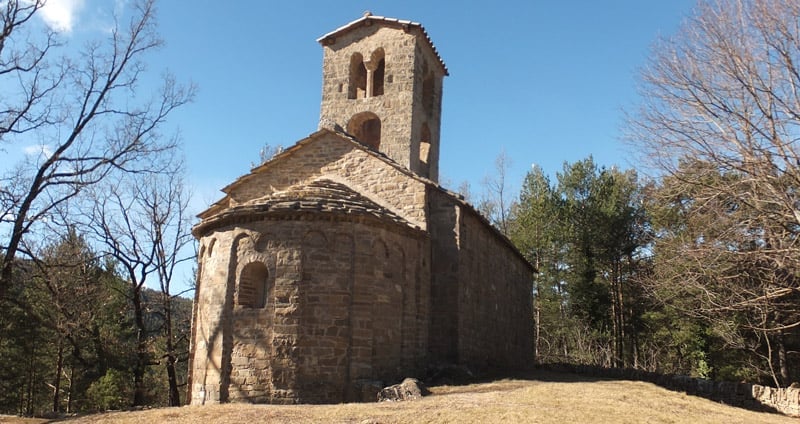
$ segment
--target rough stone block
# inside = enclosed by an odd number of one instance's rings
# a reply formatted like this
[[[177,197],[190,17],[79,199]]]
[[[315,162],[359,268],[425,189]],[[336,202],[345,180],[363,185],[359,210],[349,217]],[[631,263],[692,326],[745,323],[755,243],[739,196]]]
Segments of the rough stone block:
[[[384,401],[402,401],[417,400],[430,393],[425,385],[417,379],[411,378],[406,378],[401,383],[383,388],[377,395],[377,399],[379,402]]]

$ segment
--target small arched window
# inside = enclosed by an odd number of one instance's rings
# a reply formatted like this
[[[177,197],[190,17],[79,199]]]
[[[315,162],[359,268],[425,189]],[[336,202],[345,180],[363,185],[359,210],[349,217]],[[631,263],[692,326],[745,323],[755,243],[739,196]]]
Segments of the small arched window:
[[[354,53],[351,57],[349,75],[348,98],[350,99],[365,98],[367,91],[367,70],[362,55],[359,53]]]
[[[253,262],[246,265],[242,270],[240,275],[237,299],[237,305],[249,308],[264,308],[267,301],[268,272],[267,268],[263,263],[257,262]]]
[[[348,133],[354,136],[360,142],[377,150],[379,149],[381,137],[381,122],[378,116],[370,112],[365,112],[356,115],[351,118],[347,126]]]

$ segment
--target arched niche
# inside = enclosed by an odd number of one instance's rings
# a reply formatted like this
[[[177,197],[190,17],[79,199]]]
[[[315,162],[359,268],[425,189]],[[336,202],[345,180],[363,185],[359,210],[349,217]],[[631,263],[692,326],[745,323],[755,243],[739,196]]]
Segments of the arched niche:
[[[430,172],[430,159],[431,137],[431,132],[427,123],[424,123],[421,130],[419,150],[420,173],[427,178]]]

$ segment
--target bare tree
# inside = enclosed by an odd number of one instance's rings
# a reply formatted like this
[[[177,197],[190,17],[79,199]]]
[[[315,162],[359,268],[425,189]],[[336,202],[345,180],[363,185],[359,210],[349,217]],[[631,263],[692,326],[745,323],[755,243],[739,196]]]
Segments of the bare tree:
[[[466,180],[462,180],[455,192],[462,196],[463,200],[468,203],[472,203],[472,192],[470,182]]]
[[[642,94],[646,100],[640,112],[631,119],[631,140],[640,147],[652,164],[672,175],[681,175],[679,164],[686,159],[703,161],[712,165],[708,172],[735,172],[757,190],[741,193],[739,187],[721,186],[711,188],[709,194],[724,192],[735,196],[756,210],[790,225],[800,225],[800,194],[796,189],[800,184],[798,140],[800,133],[800,25],[800,3],[793,0],[717,0],[701,2],[696,16],[686,24],[678,36],[659,43],[648,66],[643,72]],[[688,183],[703,185],[702,174]]]
[[[136,173],[155,171],[150,162],[141,159],[174,148],[174,144],[161,138],[158,129],[173,110],[191,100],[194,88],[181,86],[170,76],[164,76],[162,88],[150,99],[141,101],[137,98],[137,89],[145,68],[143,57],[162,43],[155,31],[154,0],[139,0],[132,6],[132,16],[127,26],[116,25],[107,39],[89,43],[75,57],[59,57],[61,44],[51,30],[37,34],[32,18],[45,1],[11,0],[2,3],[0,18],[4,30],[0,35],[0,83],[5,88],[0,100],[0,142],[7,148],[34,140],[39,146],[39,154],[8,170],[0,180],[0,228],[9,232],[0,245],[0,299],[4,296],[17,254],[32,255],[21,243],[37,224],[50,218],[53,211],[86,188],[103,180],[113,171]]]
[[[44,61],[51,49],[58,46],[55,33],[47,29],[36,41],[32,41],[28,29],[34,16],[45,4],[44,0],[34,1],[6,1],[1,5],[0,18],[2,29],[0,33],[0,76],[5,80],[22,77],[20,90],[13,92],[5,92],[0,105],[0,142],[4,141],[7,135],[22,134],[37,128],[37,123],[43,122],[38,106],[46,101],[46,97],[58,84],[58,78],[53,79],[48,71],[49,65]]]
[[[511,165],[511,160],[503,150],[498,155],[495,160],[495,171],[494,175],[488,175],[483,179],[484,192],[477,207],[479,211],[485,215],[504,235],[509,236],[509,218],[512,202],[509,198],[509,191],[506,179],[508,171]]]
[[[255,163],[251,162],[251,167],[254,168],[260,165],[265,163],[284,151],[284,147],[279,145],[273,145],[269,143],[265,143],[259,151],[259,162]]]
[[[185,360],[177,350],[174,329],[172,299],[177,295],[171,291],[177,265],[195,258],[192,249],[186,249],[193,241],[190,231],[190,218],[188,214],[188,196],[183,181],[183,171],[176,161],[166,159],[175,167],[168,172],[146,175],[136,181],[121,181],[105,184],[91,196],[90,201],[94,205],[86,226],[93,234],[104,252],[113,258],[129,286],[128,297],[132,306],[134,321],[137,331],[137,362],[134,366],[134,405],[141,405],[145,403],[144,377],[147,367],[160,364],[152,344],[152,337],[156,331],[162,331],[165,337],[165,350],[161,356],[167,372],[169,384],[169,400],[171,407],[180,405],[177,376],[175,365],[178,360]],[[146,312],[142,292],[148,283],[160,286],[162,310],[156,312],[162,317],[163,328],[156,329],[146,323]]]
[[[686,307],[726,327],[728,335],[746,332],[764,341],[755,350],[767,349],[769,368],[777,360],[784,385],[789,377],[785,351],[780,351],[786,334],[800,329],[800,287],[795,276],[800,262],[800,120],[800,4],[795,0],[701,0],[696,13],[674,37],[660,42],[642,76],[644,105],[630,120],[631,139],[645,154],[650,163],[666,175],[658,201],[669,208],[670,224],[661,227],[656,251],[663,281],[697,302]]]
[[[176,267],[182,263],[196,259],[194,249],[187,253],[186,248],[195,241],[191,233],[191,219],[188,213],[189,196],[180,171],[149,179],[141,193],[141,205],[145,208],[151,219],[151,232],[137,236],[152,239],[146,241],[156,247],[157,265],[163,316],[163,330],[165,341],[165,351],[162,356],[168,376],[170,406],[181,406],[177,379],[176,362],[188,360],[188,352],[179,352],[175,328],[176,324],[173,314],[172,298],[184,293],[174,293],[172,283],[176,275]]]

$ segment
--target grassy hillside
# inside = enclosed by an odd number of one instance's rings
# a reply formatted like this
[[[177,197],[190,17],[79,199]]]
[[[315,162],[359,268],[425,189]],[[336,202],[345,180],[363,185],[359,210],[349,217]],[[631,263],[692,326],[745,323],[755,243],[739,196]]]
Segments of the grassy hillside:
[[[166,408],[132,412],[114,412],[80,417],[63,421],[69,423],[135,423],[148,424],[165,422],[176,423],[229,423],[234,424],[262,422],[287,423],[452,423],[581,423],[585,422],[636,423],[798,423],[797,419],[774,414],[759,413],[731,407],[703,399],[664,389],[649,383],[628,381],[588,380],[575,375],[551,373],[540,373],[532,380],[501,380],[496,382],[458,386],[441,386],[431,388],[433,394],[419,401],[398,403],[282,406],[230,404],[198,407]],[[0,419],[1,423],[41,423],[45,420]]]

